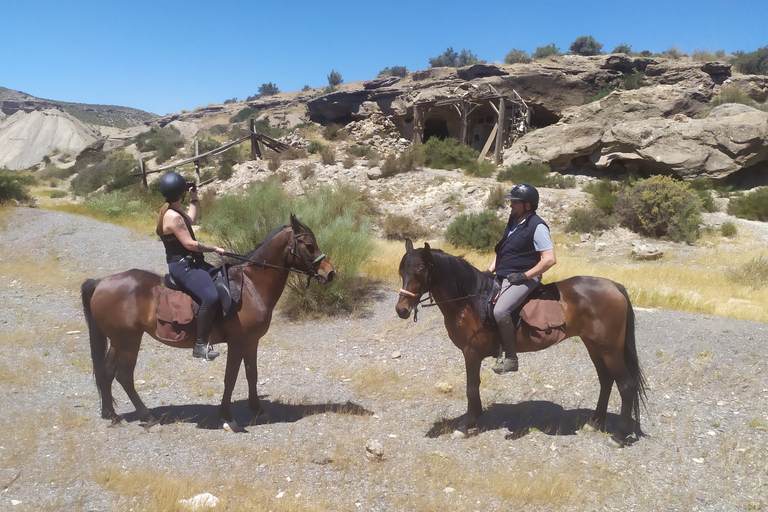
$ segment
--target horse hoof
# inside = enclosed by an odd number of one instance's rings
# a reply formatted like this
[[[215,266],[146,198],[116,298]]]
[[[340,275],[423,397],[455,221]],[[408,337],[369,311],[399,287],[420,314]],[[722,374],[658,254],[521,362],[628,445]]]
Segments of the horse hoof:
[[[615,436],[611,436],[608,441],[609,445],[610,446],[614,448],[621,448],[625,447],[628,443],[626,441],[619,438]]]
[[[465,439],[467,436],[467,434],[460,430],[455,430],[451,435],[451,439]]]
[[[589,423],[587,423],[582,426],[581,430],[586,433],[593,433],[598,431],[596,427]]]
[[[224,431],[225,430],[232,433],[238,433],[243,431],[243,429],[234,421],[226,422],[226,420],[223,424]]]
[[[148,430],[159,423],[159,422],[156,418],[152,417],[149,418],[149,419],[144,422],[141,426]]]

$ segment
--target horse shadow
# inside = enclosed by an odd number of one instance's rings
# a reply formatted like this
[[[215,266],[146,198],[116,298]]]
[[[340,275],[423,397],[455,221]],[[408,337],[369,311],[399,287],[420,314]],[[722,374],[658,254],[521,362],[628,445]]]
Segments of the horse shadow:
[[[561,406],[548,401],[527,401],[514,404],[505,404],[495,403],[485,410],[478,421],[477,432],[497,430],[505,428],[510,432],[504,438],[511,440],[522,438],[532,431],[539,431],[549,435],[576,435],[590,421],[594,411],[590,409],[574,409],[566,410]],[[429,438],[436,438],[442,435],[451,434],[459,425],[465,415],[455,418],[437,420],[425,435]],[[600,425],[599,429],[612,433],[618,429],[619,415],[608,413],[604,424]]]
[[[231,405],[232,417],[237,424],[243,426],[251,426],[274,423],[293,423],[309,416],[326,413],[346,414],[356,416],[370,416],[374,413],[357,404],[350,401],[343,403],[309,404],[288,404],[277,401],[273,401],[260,397],[262,412],[255,419],[250,410],[246,399],[233,401]],[[157,407],[149,410],[158,420],[156,424],[192,423],[203,429],[220,429],[223,423],[219,416],[219,404],[183,404]],[[134,411],[123,415],[123,419],[128,423],[140,421],[137,413]]]

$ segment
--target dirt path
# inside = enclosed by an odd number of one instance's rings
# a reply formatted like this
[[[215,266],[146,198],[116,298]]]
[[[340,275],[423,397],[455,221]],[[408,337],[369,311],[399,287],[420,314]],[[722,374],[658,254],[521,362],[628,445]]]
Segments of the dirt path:
[[[260,397],[269,416],[235,435],[218,428],[217,409],[223,387],[224,361],[194,362],[186,351],[171,349],[145,337],[136,372],[139,392],[162,424],[148,430],[141,427],[124,392],[114,383],[117,409],[128,420],[116,428],[100,418],[87,339],[79,303],[79,285],[86,276],[97,277],[132,267],[163,271],[162,247],[155,239],[81,217],[31,209],[16,209],[3,223],[0,269],[0,335],[5,342],[0,357],[0,440],[0,510],[170,510],[182,499],[207,491],[221,499],[218,510],[512,510],[764,510],[768,505],[768,324],[662,310],[637,309],[639,356],[649,384],[648,407],[641,417],[646,436],[626,449],[612,449],[606,435],[579,430],[597,401],[598,381],[582,343],[568,340],[547,351],[521,356],[521,372],[507,377],[494,376],[487,359],[482,370],[482,397],[485,410],[478,434],[463,440],[450,439],[446,425],[465,411],[463,357],[448,340],[437,308],[423,309],[416,324],[396,318],[394,291],[383,290],[373,298],[364,317],[292,324],[278,315],[260,347]],[[243,372],[234,395],[236,420],[249,422]],[[372,440],[382,443],[383,461],[368,461],[365,444]],[[614,391],[608,412],[615,423],[619,394]]]

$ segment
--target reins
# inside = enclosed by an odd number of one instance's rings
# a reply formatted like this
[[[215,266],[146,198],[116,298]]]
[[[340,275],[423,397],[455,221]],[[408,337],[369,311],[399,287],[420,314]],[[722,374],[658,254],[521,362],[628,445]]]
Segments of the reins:
[[[414,323],[417,321],[418,308],[421,304],[423,308],[436,306],[447,303],[463,300],[474,297],[479,296],[480,293],[471,294],[456,298],[439,301],[433,301],[432,292],[428,292],[428,298],[420,299],[410,308],[413,312]],[[398,291],[400,295],[414,298],[419,297],[424,293],[417,295],[402,288]],[[426,301],[429,301],[429,304],[422,304]]]

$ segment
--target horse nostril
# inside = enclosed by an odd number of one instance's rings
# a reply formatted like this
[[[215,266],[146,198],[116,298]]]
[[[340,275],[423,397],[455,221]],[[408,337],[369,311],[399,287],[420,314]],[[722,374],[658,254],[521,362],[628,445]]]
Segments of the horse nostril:
[[[329,272],[327,276],[326,277],[326,281],[329,282],[333,281],[333,278],[334,280],[336,274],[335,270],[330,272]]]

